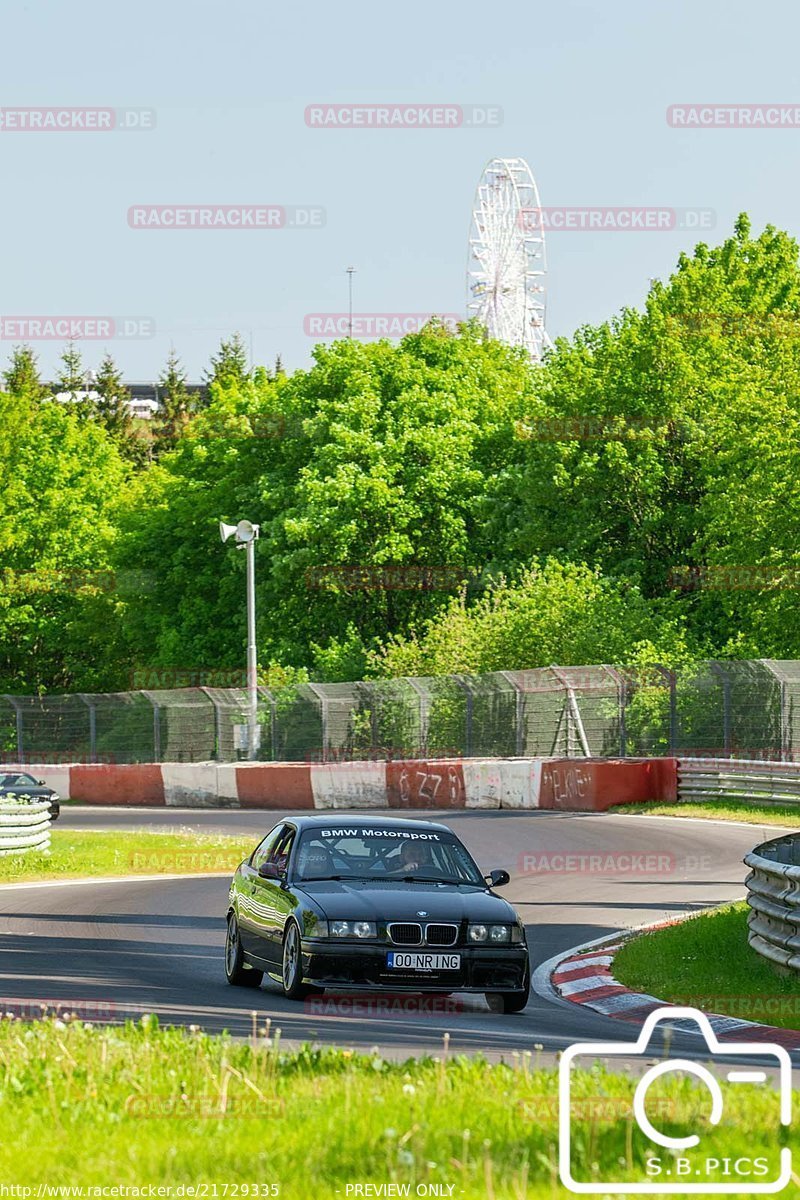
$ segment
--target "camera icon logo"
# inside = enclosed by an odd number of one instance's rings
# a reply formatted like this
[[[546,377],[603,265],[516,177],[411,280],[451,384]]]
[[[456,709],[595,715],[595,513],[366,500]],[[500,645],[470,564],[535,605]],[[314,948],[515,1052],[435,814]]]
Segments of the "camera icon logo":
[[[599,1061],[654,1057],[649,1047],[657,1027],[690,1020],[698,1026],[712,1058],[757,1059],[755,1064],[719,1063],[718,1073],[731,1084],[766,1085],[770,1077],[762,1062],[769,1059],[775,1081],[776,1125],[786,1127],[791,1123],[791,1061],[787,1050],[773,1043],[719,1041],[706,1014],[689,1007],[664,1007],[649,1013],[635,1042],[598,1042],[573,1044],[563,1053],[559,1068],[559,1173],[562,1184],[575,1194],[627,1194],[646,1195],[775,1194],[785,1189],[792,1179],[791,1148],[778,1145],[777,1130],[773,1152],[769,1156],[725,1151],[712,1146],[704,1151],[700,1134],[690,1127],[665,1134],[647,1113],[648,1091],[672,1072],[691,1075],[703,1085],[711,1099],[702,1122],[703,1128],[719,1126],[724,1114],[724,1096],[717,1076],[704,1064],[685,1058],[666,1058],[645,1070],[638,1082],[632,1101],[632,1115],[641,1136],[639,1146],[645,1164],[641,1180],[578,1178],[581,1173],[575,1157],[572,1084],[576,1067],[584,1060],[586,1068]],[[741,1131],[744,1148],[752,1144],[752,1131],[744,1126]]]

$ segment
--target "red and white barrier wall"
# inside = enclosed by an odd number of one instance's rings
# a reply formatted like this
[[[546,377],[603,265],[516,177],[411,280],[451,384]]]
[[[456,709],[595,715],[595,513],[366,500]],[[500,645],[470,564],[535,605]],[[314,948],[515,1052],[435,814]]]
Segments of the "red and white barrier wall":
[[[465,759],[341,762],[322,764],[298,763],[207,763],[27,765],[23,769],[41,778],[63,797],[87,804],[278,809],[360,809],[537,808],[577,811],[602,811],[617,804],[677,800],[677,764],[674,758],[640,759],[529,759]]]

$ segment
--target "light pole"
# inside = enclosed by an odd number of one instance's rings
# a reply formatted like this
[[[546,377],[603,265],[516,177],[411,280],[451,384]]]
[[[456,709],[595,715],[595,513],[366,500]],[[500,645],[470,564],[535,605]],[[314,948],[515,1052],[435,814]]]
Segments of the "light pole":
[[[349,306],[348,333],[348,337],[352,340],[353,330],[353,275],[356,269],[352,266],[347,268],[348,280]]]
[[[257,757],[260,742],[258,721],[257,662],[255,610],[255,568],[254,547],[260,533],[260,527],[246,520],[241,520],[234,526],[220,522],[219,526],[221,539],[224,544],[233,534],[236,549],[244,549],[246,553],[247,597],[247,667],[248,723],[247,755],[251,760]]]

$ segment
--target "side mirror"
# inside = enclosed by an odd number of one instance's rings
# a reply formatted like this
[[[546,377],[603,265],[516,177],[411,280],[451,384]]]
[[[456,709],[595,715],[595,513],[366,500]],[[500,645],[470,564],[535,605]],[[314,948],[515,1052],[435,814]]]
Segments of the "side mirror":
[[[42,779],[37,779],[36,781],[37,785],[42,786],[46,786],[45,783],[46,782]]]
[[[510,874],[505,870],[501,869],[497,869],[490,872],[485,878],[490,887],[500,887],[510,883]]]
[[[257,873],[262,879],[279,880],[282,878],[277,865],[273,862],[268,861],[260,865]]]

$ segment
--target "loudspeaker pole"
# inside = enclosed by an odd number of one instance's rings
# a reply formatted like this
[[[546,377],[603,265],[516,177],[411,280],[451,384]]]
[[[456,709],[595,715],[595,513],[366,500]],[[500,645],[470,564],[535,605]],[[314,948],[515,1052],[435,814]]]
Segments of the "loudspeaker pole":
[[[248,697],[248,756],[251,760],[258,757],[257,739],[258,735],[258,700],[255,597],[255,539],[246,542],[247,574],[247,675]]]

